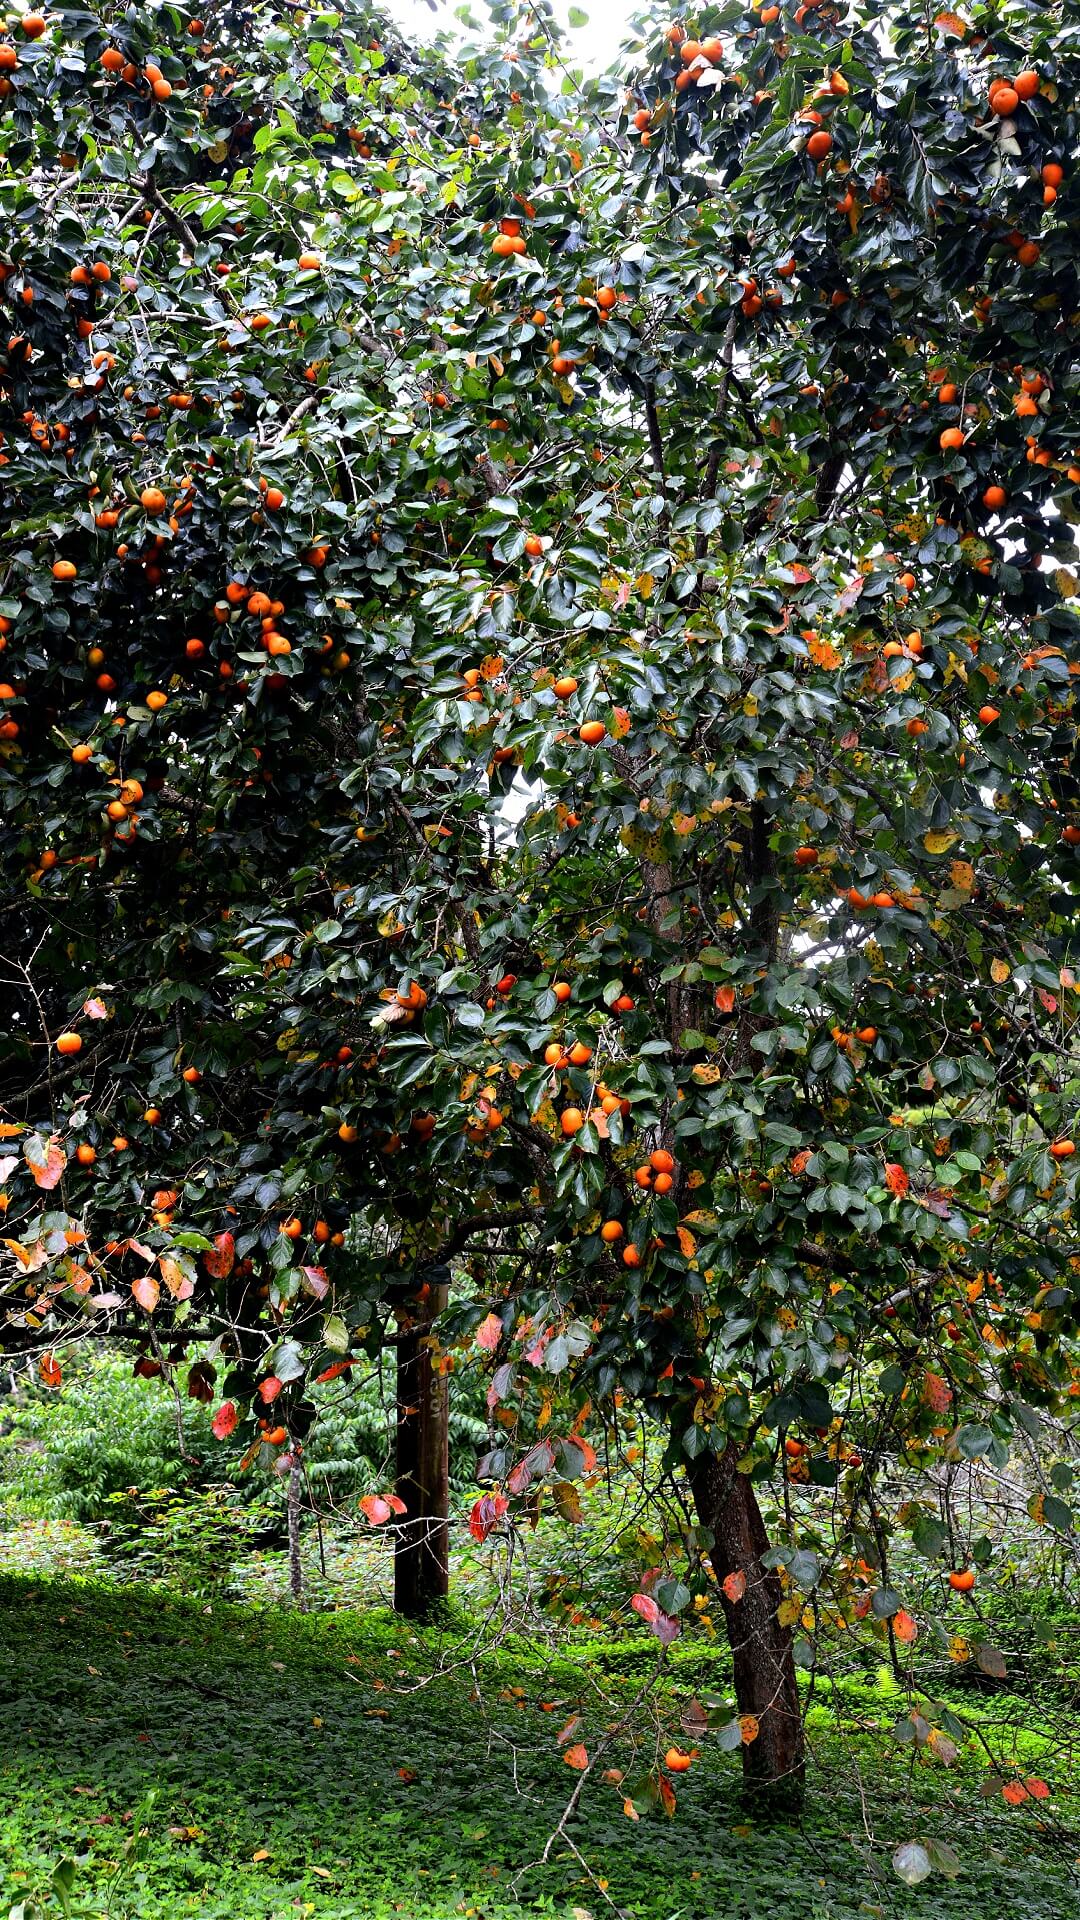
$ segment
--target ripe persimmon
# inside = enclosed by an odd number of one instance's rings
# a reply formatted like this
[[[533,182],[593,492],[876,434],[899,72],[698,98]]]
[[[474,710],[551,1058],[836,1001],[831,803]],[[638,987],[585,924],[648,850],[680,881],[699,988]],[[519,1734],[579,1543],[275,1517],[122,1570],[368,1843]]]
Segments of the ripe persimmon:
[[[82,1050],[83,1042],[81,1035],[72,1030],[65,1030],[58,1035],[54,1044],[58,1053],[63,1056],[72,1056],[77,1054]]]
[[[580,741],[584,744],[592,746],[598,744],[605,738],[607,731],[606,725],[599,721],[587,721],[580,727],[578,736]]]
[[[811,134],[806,144],[806,151],[811,158],[816,161],[824,160],[832,150],[833,144],[833,137],[826,129],[819,129]]]
[[[976,1571],[971,1568],[949,1571],[948,1580],[950,1588],[954,1591],[962,1593],[970,1592],[976,1584]]]
[[[613,1219],[604,1221],[600,1229],[601,1239],[608,1244],[615,1244],[624,1237],[625,1229],[620,1221]]]
[[[569,1137],[578,1133],[585,1126],[585,1119],[581,1110],[575,1107],[571,1107],[564,1110],[560,1117],[561,1130],[565,1136]]]

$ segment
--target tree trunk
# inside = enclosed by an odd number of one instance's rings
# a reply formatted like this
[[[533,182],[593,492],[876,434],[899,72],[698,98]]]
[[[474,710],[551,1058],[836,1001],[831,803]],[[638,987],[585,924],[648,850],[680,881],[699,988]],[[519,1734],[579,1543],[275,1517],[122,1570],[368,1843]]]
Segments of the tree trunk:
[[[803,1799],[805,1747],[790,1629],[779,1624],[778,1612],[783,1596],[778,1574],[760,1564],[770,1544],[750,1477],[736,1470],[737,1453],[729,1446],[723,1455],[704,1454],[690,1464],[689,1477],[700,1523],[714,1537],[709,1556],[718,1583],[740,1572],[747,1582],[741,1599],[722,1598],[733,1658],[735,1695],[740,1715],[752,1715],[758,1724],[757,1738],[742,1747],[744,1792],[756,1807],[785,1812],[798,1809]]]
[[[446,1377],[432,1368],[429,1348],[424,1343],[431,1321],[445,1303],[445,1289],[433,1289],[429,1316],[402,1336],[397,1351],[396,1491],[407,1507],[400,1522],[394,1561],[394,1610],[408,1618],[423,1619],[448,1592],[448,1389]]]

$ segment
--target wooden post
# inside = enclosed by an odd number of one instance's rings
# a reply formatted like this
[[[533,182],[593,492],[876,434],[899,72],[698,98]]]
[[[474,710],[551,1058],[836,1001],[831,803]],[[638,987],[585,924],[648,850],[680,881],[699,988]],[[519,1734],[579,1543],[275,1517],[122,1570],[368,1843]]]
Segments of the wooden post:
[[[445,1305],[446,1287],[433,1289],[424,1317],[399,1339],[397,1358],[396,1491],[407,1507],[400,1521],[394,1560],[394,1608],[406,1618],[423,1619],[448,1593],[448,1386],[446,1376],[432,1368],[429,1348],[424,1344],[432,1321]]]
[[[294,1604],[301,1610],[305,1610],[301,1548],[301,1467],[299,1458],[294,1450],[289,1454],[287,1496],[288,1551],[290,1590]]]

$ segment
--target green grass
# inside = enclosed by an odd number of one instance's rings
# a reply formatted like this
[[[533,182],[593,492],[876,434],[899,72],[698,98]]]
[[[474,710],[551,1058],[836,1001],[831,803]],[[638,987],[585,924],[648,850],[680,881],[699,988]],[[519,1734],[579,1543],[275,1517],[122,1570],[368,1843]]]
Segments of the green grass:
[[[649,1676],[638,1638],[621,1661],[610,1640],[569,1660],[515,1641],[483,1657],[475,1671],[459,1663],[477,1628],[464,1616],[420,1637],[383,1612],[305,1616],[185,1600],[161,1591],[32,1576],[0,1579],[0,1856],[8,1905],[37,1898],[53,1913],[50,1873],[61,1856],[76,1856],[72,1913],[118,1920],[290,1920],[309,1913],[321,1920],[439,1920],[612,1913],[605,1896],[561,1842],[546,1867],[534,1867],[575,1783],[556,1748],[556,1730],[580,1703],[586,1741],[594,1743]],[[815,1777],[804,1827],[769,1826],[748,1820],[738,1800],[736,1763],[709,1750],[680,1783],[676,1818],[625,1819],[617,1786],[592,1782],[568,1831],[619,1910],[640,1920],[850,1920],[870,1914],[973,1920],[1014,1912],[1049,1920],[1076,1910],[1075,1845],[1062,1841],[1067,1798],[1016,1812],[978,1798],[981,1771],[970,1761],[948,1771],[890,1750],[869,1723],[892,1721],[897,1703],[872,1683],[848,1682],[812,1712]],[[679,1710],[695,1689],[724,1684],[725,1654],[689,1648],[660,1686],[653,1742],[676,1730]],[[961,1877],[906,1889],[893,1877],[888,1859],[898,1841],[934,1833],[951,1842],[964,1858]],[[860,1769],[873,1842],[864,1829],[855,1770]],[[450,1670],[421,1686],[441,1657]]]

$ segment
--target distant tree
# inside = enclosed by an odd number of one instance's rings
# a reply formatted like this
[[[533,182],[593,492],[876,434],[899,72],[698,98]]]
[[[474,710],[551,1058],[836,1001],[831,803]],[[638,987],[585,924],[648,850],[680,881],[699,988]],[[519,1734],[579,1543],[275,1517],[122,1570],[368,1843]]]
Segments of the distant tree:
[[[445,1381],[456,1339],[492,1354],[486,1531],[510,1500],[590,1470],[584,1411],[633,1401],[661,1422],[696,1506],[692,1578],[718,1581],[733,1648],[743,1761],[751,1785],[797,1797],[804,1767],[794,1630],[816,1604],[907,1645],[921,1629],[888,1576],[897,1528],[960,1576],[993,1553],[959,1534],[933,1475],[1007,1451],[1076,1393],[1077,787],[1075,554],[1080,458],[1076,5],[912,16],[866,4],[714,9],[648,34],[620,78],[574,79],[542,1],[496,8],[494,43],[456,58],[408,49],[363,8],[173,11],[54,8],[38,38],[11,28],[0,113],[6,231],[2,502],[4,965],[12,1012],[0,1053],[10,1224],[0,1343],[41,1363],[84,1328],[135,1336],[146,1373],[198,1352],[186,1378],[254,1448],[295,1450],[311,1417],[304,1383],[394,1339],[402,1345],[403,1607],[421,1611],[444,1585]],[[640,1610],[664,1633],[692,1589],[675,1579],[640,1594]],[[894,1464],[927,1471],[927,1498],[896,1507],[884,1485]],[[1032,1511],[1062,1533],[1073,1525],[1060,1477]],[[780,1533],[768,1539],[761,1490],[779,1501]]]

